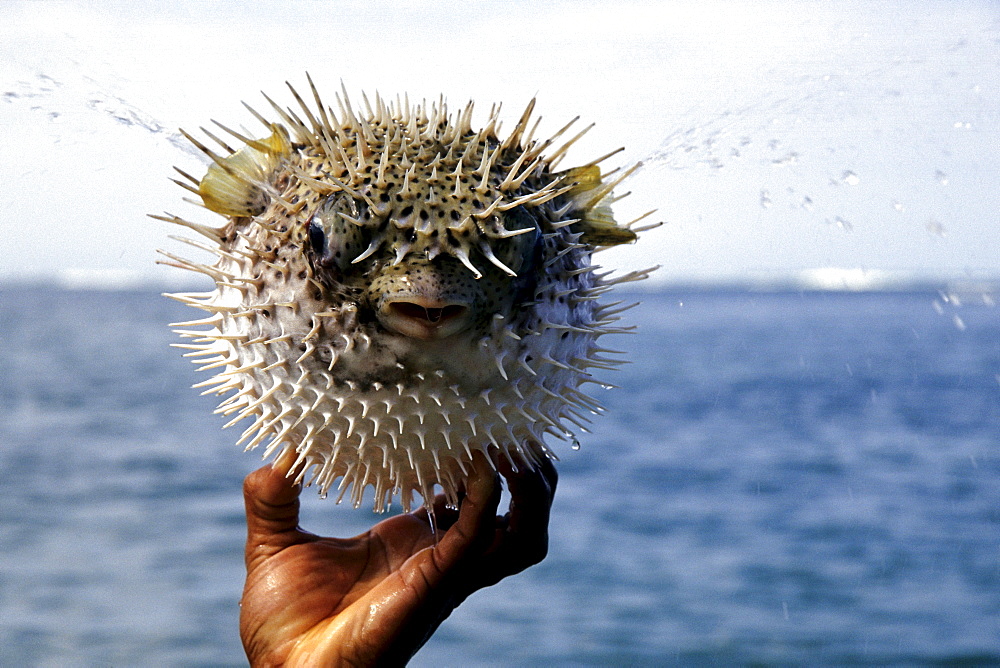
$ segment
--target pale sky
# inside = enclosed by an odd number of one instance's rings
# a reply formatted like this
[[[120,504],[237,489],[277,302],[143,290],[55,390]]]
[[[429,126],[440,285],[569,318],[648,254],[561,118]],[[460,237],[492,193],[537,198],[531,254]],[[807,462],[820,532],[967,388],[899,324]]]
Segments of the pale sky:
[[[615,206],[618,220],[627,221],[654,207],[663,225],[632,246],[599,255],[604,266],[630,269],[660,264],[659,280],[765,278],[824,268],[915,273],[948,278],[1000,277],[1000,2],[615,2],[302,2],[274,4],[233,2],[115,3],[4,2],[0,7],[0,127],[2,131],[0,215],[0,276],[71,281],[111,275],[163,280],[188,278],[179,271],[154,265],[156,248],[181,249],[167,237],[182,230],[145,217],[165,210],[214,225],[213,215],[182,202],[184,191],[169,182],[174,164],[201,176],[205,165],[177,142],[177,127],[193,131],[213,120],[262,132],[239,102],[267,111],[260,90],[289,105],[285,80],[304,88],[307,70],[330,99],[342,80],[356,101],[362,91],[422,99],[444,94],[454,109],[475,98],[480,123],[496,101],[510,118],[536,95],[543,130],[554,131],[575,116],[597,125],[564,163],[583,162],[623,145],[627,149],[604,164],[609,168],[642,160],[646,166],[621,189],[634,192]]]

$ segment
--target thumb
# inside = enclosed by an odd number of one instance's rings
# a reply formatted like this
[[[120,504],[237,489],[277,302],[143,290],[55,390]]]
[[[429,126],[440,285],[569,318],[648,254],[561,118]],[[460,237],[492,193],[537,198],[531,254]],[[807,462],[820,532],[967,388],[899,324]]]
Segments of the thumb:
[[[257,470],[247,476],[243,487],[247,521],[247,558],[249,562],[252,551],[274,547],[278,548],[286,546],[298,536],[299,506],[299,495],[302,487],[294,483],[290,472],[295,459],[295,451],[289,447],[273,464]]]

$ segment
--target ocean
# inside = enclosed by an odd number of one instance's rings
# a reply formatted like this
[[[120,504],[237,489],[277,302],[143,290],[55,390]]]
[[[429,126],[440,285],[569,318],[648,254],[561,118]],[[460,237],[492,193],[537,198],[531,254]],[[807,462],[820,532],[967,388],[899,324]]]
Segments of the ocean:
[[[922,290],[870,293],[677,289],[636,294],[644,303],[624,316],[637,333],[614,337],[611,347],[627,350],[630,364],[603,377],[621,389],[596,390],[609,410],[581,440],[578,452],[558,442],[560,481],[552,518],[549,557],[538,566],[474,595],[453,614],[412,662],[413,666],[745,665],[1000,665],[1000,313],[988,294]],[[194,312],[149,290],[102,291],[7,285],[0,294],[0,666],[245,666],[237,631],[244,534],[241,481],[260,461],[234,445],[237,434],[211,413],[215,402],[188,387],[203,377],[174,349],[167,325]],[[371,513],[321,500],[307,490],[302,525],[320,534],[355,535],[379,519]]]

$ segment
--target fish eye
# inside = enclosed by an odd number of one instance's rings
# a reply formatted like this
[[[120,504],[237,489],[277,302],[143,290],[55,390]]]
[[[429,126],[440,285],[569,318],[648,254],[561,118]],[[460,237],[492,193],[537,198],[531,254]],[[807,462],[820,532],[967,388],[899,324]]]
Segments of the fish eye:
[[[352,263],[368,249],[372,240],[371,215],[365,202],[359,202],[345,193],[335,193],[324,202],[309,221],[306,231],[311,260],[318,270],[338,277],[352,269]]]
[[[516,207],[505,214],[505,229],[512,231],[527,229],[533,230],[504,239],[494,253],[509,267],[519,275],[526,266],[532,266],[538,256],[541,237],[538,224],[534,216],[522,207]]]
[[[315,217],[309,222],[307,230],[309,243],[313,252],[322,257],[326,254],[326,235],[321,223],[320,224]]]

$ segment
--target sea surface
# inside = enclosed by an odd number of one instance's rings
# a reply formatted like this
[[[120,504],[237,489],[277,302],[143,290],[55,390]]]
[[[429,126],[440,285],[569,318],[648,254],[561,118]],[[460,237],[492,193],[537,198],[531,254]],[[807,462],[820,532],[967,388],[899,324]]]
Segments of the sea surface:
[[[468,599],[414,659],[414,666],[743,665],[1000,665],[1000,313],[989,294],[916,291],[887,293],[751,292],[673,289],[642,294],[643,305],[625,314],[638,331],[612,341],[633,363],[604,377],[621,389],[596,390],[609,409],[575,450],[556,441],[561,478],[552,520],[550,554],[542,564]],[[0,666],[245,666],[237,631],[244,529],[240,481],[261,462],[234,445],[237,433],[223,430],[212,399],[188,388],[203,377],[168,344],[176,340],[165,325],[195,313],[150,291],[94,291],[8,285],[0,294]],[[372,513],[320,500],[307,490],[303,524],[319,534],[354,535],[378,520]]]

